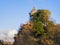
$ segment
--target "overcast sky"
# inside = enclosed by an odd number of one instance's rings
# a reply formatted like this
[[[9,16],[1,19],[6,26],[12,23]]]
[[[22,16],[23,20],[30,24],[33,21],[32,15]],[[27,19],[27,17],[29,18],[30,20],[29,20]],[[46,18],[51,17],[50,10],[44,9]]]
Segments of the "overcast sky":
[[[0,30],[4,30],[13,29],[17,29],[15,30],[19,29],[20,24],[22,24],[29,20],[29,13],[33,7],[36,7],[36,9],[47,9],[51,11],[51,16],[53,19],[54,21],[55,19],[57,23],[60,23],[60,0],[0,0]]]

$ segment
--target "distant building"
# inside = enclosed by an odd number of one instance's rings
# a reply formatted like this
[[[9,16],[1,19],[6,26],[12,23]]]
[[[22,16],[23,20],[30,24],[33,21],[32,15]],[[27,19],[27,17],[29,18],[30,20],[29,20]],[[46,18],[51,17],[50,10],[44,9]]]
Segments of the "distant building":
[[[10,42],[5,42],[7,41],[3,42],[3,45],[12,45],[12,43]]]
[[[0,45],[12,45],[12,43],[11,42],[7,42],[2,40],[0,40]]]
[[[30,14],[30,17],[34,15],[35,12],[36,14],[36,10],[34,6],[33,8],[29,14]]]

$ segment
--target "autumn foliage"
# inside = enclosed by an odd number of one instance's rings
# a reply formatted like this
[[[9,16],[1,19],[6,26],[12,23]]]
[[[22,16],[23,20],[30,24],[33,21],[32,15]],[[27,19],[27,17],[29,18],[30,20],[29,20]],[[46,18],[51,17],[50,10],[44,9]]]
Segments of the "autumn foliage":
[[[22,25],[20,29],[19,30],[18,34],[14,37],[15,41],[13,45],[60,45],[60,24],[55,24],[54,21],[50,20],[50,16],[51,14],[49,10],[40,10],[32,9],[34,10],[29,13],[30,15],[30,21],[27,23]]]

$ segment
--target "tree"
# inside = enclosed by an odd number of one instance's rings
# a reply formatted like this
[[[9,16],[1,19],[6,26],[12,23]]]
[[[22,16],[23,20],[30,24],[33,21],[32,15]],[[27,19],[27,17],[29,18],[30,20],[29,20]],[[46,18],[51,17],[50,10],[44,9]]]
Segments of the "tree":
[[[37,10],[37,12],[33,14],[34,15],[30,17],[32,22],[34,23],[34,25],[33,29],[36,33],[36,36],[44,33],[44,25],[45,27],[48,23],[50,15],[50,11],[46,10]],[[32,17],[32,18],[31,19],[31,17]]]

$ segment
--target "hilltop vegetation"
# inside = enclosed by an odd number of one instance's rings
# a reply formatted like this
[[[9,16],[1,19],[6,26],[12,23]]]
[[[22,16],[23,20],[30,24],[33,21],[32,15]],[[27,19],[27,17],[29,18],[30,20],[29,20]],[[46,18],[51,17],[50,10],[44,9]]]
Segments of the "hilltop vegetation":
[[[60,24],[55,24],[54,21],[50,20],[50,18],[51,12],[48,10],[40,10],[32,9],[31,13],[29,13],[30,15],[30,21],[27,23],[22,25],[20,29],[19,30],[18,34],[14,37],[15,41],[13,45],[60,45]]]

